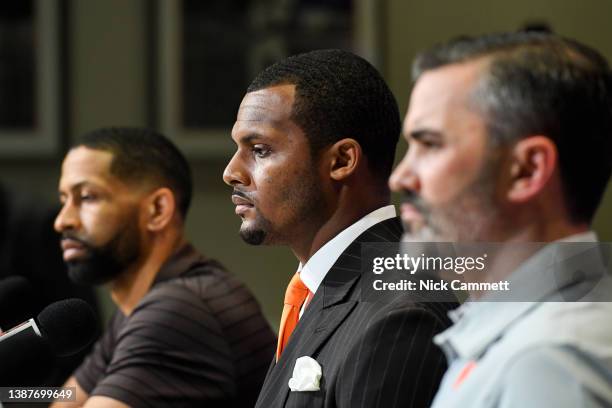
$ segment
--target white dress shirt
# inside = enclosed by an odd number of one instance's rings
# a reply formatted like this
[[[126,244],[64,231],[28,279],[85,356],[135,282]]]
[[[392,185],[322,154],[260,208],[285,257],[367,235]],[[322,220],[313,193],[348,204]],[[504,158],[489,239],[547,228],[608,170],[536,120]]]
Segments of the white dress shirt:
[[[341,232],[325,244],[314,254],[310,258],[305,264],[299,263],[298,270],[302,281],[307,286],[311,293],[315,294],[318,288],[328,272],[340,256],[357,237],[374,225],[385,220],[396,217],[396,211],[394,205],[390,205],[380,208],[368,214]],[[304,310],[303,306],[300,312],[300,318]]]

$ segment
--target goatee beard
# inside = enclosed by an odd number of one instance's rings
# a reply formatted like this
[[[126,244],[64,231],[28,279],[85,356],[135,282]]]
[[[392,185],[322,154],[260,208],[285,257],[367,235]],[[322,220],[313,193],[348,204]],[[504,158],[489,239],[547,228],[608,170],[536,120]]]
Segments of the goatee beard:
[[[266,237],[266,233],[264,230],[260,229],[253,230],[249,229],[240,229],[240,235],[243,240],[248,244],[256,246],[256,245],[260,245],[264,242]]]

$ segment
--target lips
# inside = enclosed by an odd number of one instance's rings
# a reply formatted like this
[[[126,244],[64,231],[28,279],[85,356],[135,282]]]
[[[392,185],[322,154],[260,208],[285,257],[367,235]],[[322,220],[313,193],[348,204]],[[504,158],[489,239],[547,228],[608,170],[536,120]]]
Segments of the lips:
[[[422,221],[424,216],[420,213],[414,205],[408,203],[404,203],[400,205],[401,217],[404,222],[409,222]]]
[[[61,245],[63,252],[63,258],[66,262],[74,260],[78,258],[82,258],[86,254],[87,250],[86,246],[80,242],[73,239],[66,238],[61,240]]]
[[[248,205],[252,206],[253,204],[247,199],[241,196],[233,194],[231,198],[233,203],[236,205]]]
[[[235,212],[237,215],[242,216],[249,210],[254,207],[253,203],[244,197],[234,194],[231,198],[232,202],[236,205]]]

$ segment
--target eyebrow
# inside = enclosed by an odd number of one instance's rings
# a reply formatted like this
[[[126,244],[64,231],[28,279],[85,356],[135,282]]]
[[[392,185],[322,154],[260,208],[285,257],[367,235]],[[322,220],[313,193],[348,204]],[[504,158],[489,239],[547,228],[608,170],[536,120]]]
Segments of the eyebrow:
[[[73,190],[82,189],[83,187],[87,187],[89,186],[94,187],[98,187],[97,185],[89,181],[85,180],[72,185],[67,189],[69,190]],[[63,189],[57,189],[61,196],[61,194],[66,194],[61,190]]]
[[[252,143],[256,140],[263,139],[265,142],[266,137],[260,134],[256,133],[251,133],[246,135],[239,138],[238,142],[241,143],[248,144]]]
[[[443,133],[435,130],[429,129],[416,129],[418,130],[411,131],[408,135],[408,139],[419,140],[423,140],[426,136],[432,137],[443,138]]]
[[[265,118],[261,117],[263,118],[254,118],[238,119],[237,118],[236,123],[243,122],[255,122],[257,127],[257,124],[267,125],[271,127],[271,128],[275,130],[282,131],[283,129],[283,122],[280,120]]]

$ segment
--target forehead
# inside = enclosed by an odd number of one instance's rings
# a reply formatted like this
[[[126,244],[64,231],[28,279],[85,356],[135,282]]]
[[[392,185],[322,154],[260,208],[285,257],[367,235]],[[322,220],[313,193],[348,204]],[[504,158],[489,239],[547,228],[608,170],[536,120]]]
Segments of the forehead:
[[[71,186],[82,183],[86,183],[106,185],[116,182],[115,178],[111,176],[110,169],[113,157],[112,153],[106,151],[90,149],[82,146],[80,146],[69,151],[62,165],[62,172],[60,182],[60,188],[71,188]]]
[[[480,113],[474,109],[473,94],[485,71],[485,63],[481,61],[472,61],[470,62],[453,64],[430,70],[423,73],[416,83],[412,93],[404,127],[404,131],[407,135],[412,129],[424,126],[442,128],[449,122],[461,119],[482,119]]]
[[[234,133],[245,128],[269,127],[278,128],[282,130],[292,124],[291,117],[295,93],[295,85],[280,85],[262,89],[246,94],[241,103],[234,128]]]

